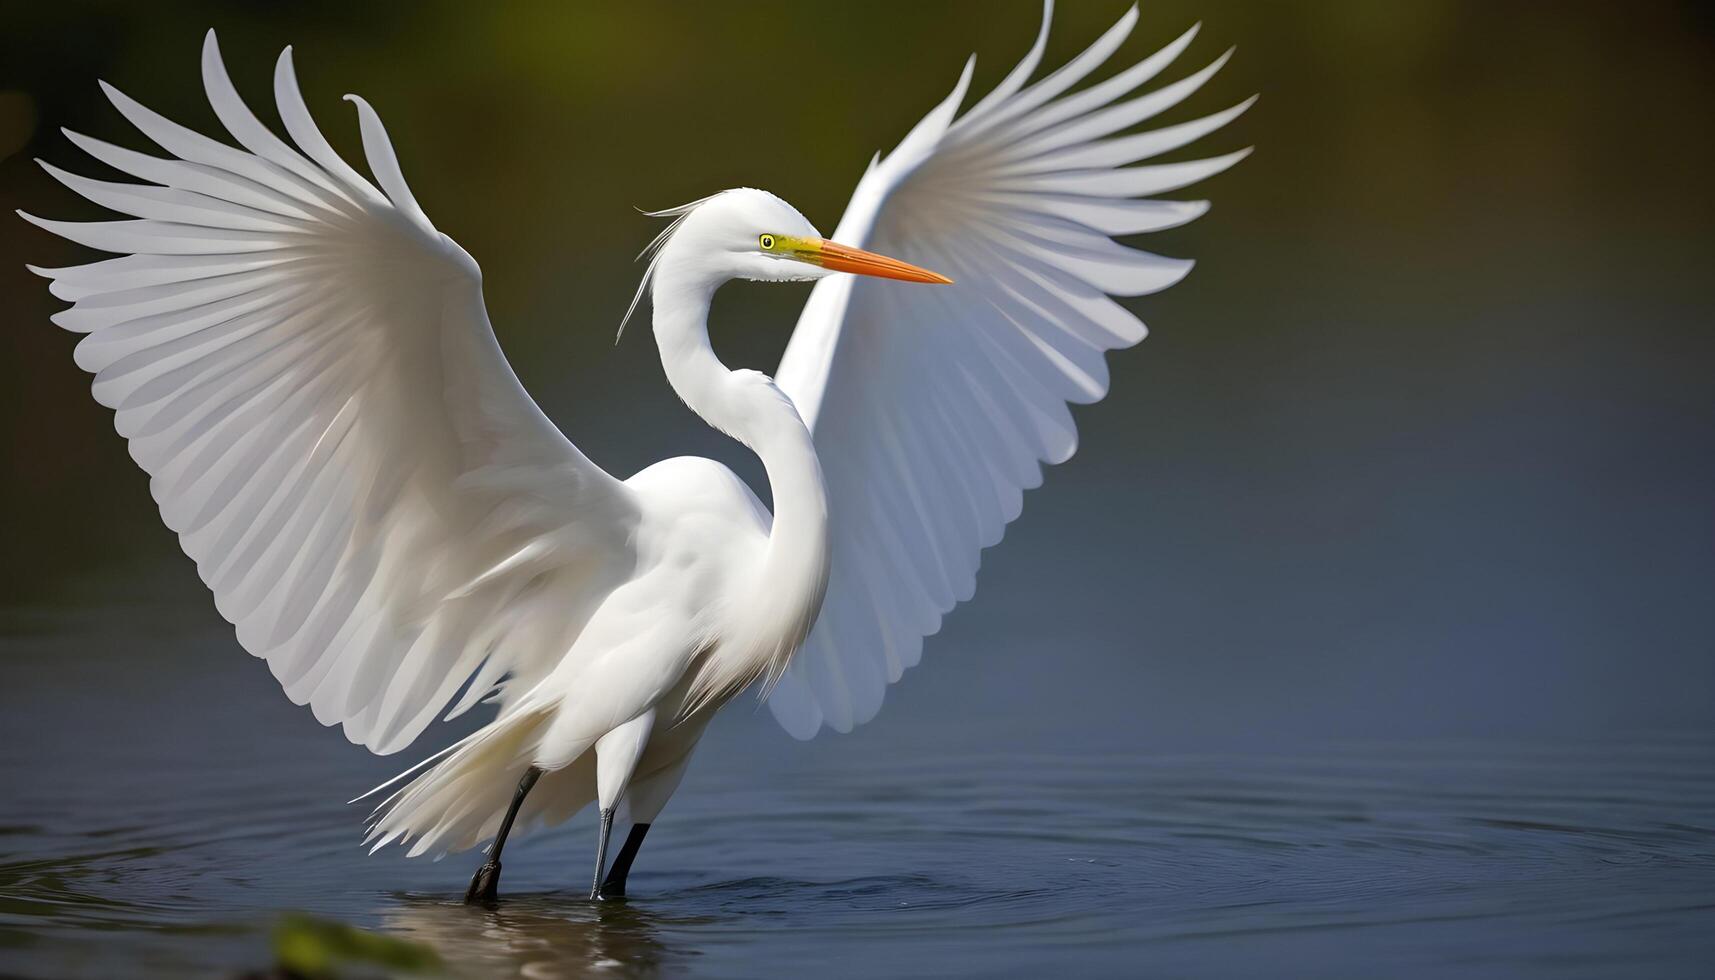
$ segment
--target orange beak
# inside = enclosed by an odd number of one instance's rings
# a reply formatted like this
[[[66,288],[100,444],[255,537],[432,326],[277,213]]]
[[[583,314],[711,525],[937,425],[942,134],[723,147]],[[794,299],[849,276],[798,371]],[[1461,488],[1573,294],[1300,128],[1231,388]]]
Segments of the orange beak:
[[[945,276],[893,258],[830,241],[820,240],[815,262],[831,270],[903,281],[933,284],[950,284],[954,281]]]

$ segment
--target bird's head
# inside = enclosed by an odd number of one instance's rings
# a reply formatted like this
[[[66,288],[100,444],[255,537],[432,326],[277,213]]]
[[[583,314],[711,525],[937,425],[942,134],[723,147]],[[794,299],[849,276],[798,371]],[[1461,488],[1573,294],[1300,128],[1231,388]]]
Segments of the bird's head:
[[[712,286],[733,279],[778,282],[814,280],[842,272],[918,283],[949,284],[952,279],[903,261],[825,239],[798,210],[770,192],[738,187],[683,206],[649,214],[674,220],[649,246],[650,265],[626,315],[627,321],[662,261],[670,262],[676,274]]]
[[[947,284],[950,278],[892,258],[829,241],[793,206],[769,192],[747,188],[729,190],[705,199],[686,213],[681,226],[671,234],[676,250],[688,258],[699,258],[724,278],[763,281],[798,281],[819,279],[840,271],[913,282]]]

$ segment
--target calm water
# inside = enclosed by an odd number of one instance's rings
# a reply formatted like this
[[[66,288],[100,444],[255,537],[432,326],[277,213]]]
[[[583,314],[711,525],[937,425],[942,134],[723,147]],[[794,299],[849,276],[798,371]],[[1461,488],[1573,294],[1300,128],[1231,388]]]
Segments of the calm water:
[[[1715,737],[1660,736],[1601,742],[1320,743],[1258,751],[1163,755],[1138,746],[1081,744],[1075,712],[1020,728],[905,712],[859,737],[794,744],[742,706],[717,728],[641,856],[629,901],[593,907],[583,899],[594,840],[589,818],[509,848],[501,909],[481,912],[456,904],[476,859],[462,854],[436,864],[359,851],[360,810],[342,803],[409,759],[373,760],[283,701],[263,668],[206,623],[190,629],[137,610],[5,616],[0,700],[0,975],[33,977],[224,976],[269,964],[268,933],[283,910],[301,910],[431,944],[459,975],[480,976],[1252,976],[1704,976],[1715,949]]]

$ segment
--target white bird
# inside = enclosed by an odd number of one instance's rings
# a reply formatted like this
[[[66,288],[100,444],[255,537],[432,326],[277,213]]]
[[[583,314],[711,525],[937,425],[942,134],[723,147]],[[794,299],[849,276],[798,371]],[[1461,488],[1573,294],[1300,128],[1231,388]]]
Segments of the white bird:
[[[1148,93],[1130,96],[1185,51],[1197,29],[1096,85],[1070,91],[1118,48],[1138,20],[1135,7],[1078,58],[1031,85],[1047,36],[1050,6],[1033,48],[993,91],[959,115],[973,67],[892,153],[871,163],[830,241],[782,199],[755,189],[733,189],[669,211],[638,292],[652,298],[654,335],[670,386],[694,412],[759,456],[773,492],[774,514],[726,466],[701,458],[666,459],[621,482],[588,460],[536,406],[507,365],[485,312],[478,263],[433,225],[407,185],[379,117],[353,95],[372,182],[335,154],[304,107],[288,47],[275,65],[274,94],[290,144],[255,118],[230,83],[211,31],[201,54],[206,93],[237,147],[188,131],[104,84],[116,109],[167,153],[150,156],[67,131],[76,146],[146,184],[99,182],[41,164],[78,194],[136,219],[78,224],[23,216],[57,235],[121,257],[40,273],[71,307],[52,319],[85,336],[75,351],[172,527],[245,649],[266,661],[290,698],[378,754],[403,750],[437,717],[496,700],[496,719],[400,777],[373,815],[367,842],[438,855],[492,841],[467,899],[492,902],[510,829],[559,823],[595,800],[601,823],[592,896],[621,894],[640,841],[676,787],[713,712],[756,683],[782,726],[799,738],[866,722],[955,604],[972,597],[981,549],[997,543],[1046,464],[1069,459],[1077,441],[1068,403],[1094,403],[1109,387],[1103,352],[1140,342],[1145,327],[1110,296],[1142,296],[1176,283],[1191,266],[1113,241],[1193,221],[1206,203],[1148,199],[1223,171],[1248,151],[1188,162],[1129,166],[1187,145],[1232,120],[1251,103],[1162,129],[1116,136],[1195,93],[1227,59]],[[717,288],[730,279],[818,280],[774,378],[721,364],[705,322]],[[604,881],[608,836],[622,800],[634,826]],[[858,247],[906,256],[958,280],[933,290],[841,274],[945,285],[950,278]]]

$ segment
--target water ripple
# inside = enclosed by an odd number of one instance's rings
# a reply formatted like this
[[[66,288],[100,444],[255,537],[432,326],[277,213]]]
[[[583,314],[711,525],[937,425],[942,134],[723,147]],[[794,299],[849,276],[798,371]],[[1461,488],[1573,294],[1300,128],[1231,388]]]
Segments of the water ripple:
[[[654,833],[632,879],[633,900],[592,906],[582,898],[593,831],[588,819],[510,847],[499,909],[471,910],[456,901],[475,860],[468,854],[437,864],[360,851],[361,808],[341,804],[399,763],[368,758],[283,705],[274,715],[224,697],[219,675],[197,687],[82,693],[89,725],[65,727],[26,703],[5,706],[0,755],[0,974],[170,977],[238,971],[265,962],[265,933],[281,909],[301,909],[426,942],[464,976],[801,976],[807,973],[1056,975],[1069,955],[1092,973],[1316,975],[1310,964],[1340,962],[1351,975],[1476,973],[1559,976],[1623,964],[1628,975],[1682,972],[1715,956],[1715,739],[1674,736],[1594,743],[1451,742],[1316,746],[1297,752],[1159,755],[996,746],[909,753],[857,739],[841,744],[838,766],[801,757],[760,767],[733,745],[708,750]],[[209,739],[223,726],[243,737]]]

